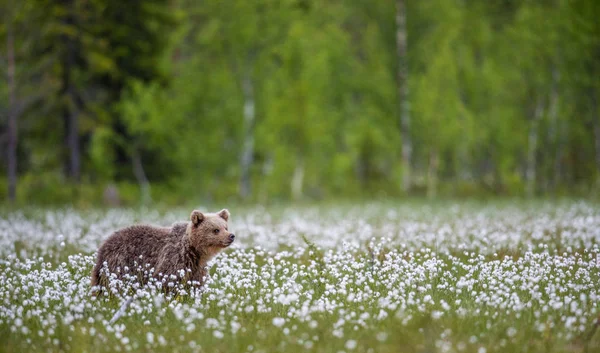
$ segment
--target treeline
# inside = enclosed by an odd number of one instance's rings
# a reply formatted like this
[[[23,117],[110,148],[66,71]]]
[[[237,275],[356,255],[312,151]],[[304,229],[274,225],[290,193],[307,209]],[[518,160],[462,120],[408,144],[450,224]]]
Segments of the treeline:
[[[126,200],[153,198],[177,203],[190,198],[266,200],[375,195],[461,195],[465,194],[542,195],[597,192],[600,173],[600,4],[597,0],[480,1],[468,0],[358,0],[326,1],[304,0],[127,0],[0,0],[0,62],[7,79],[0,85],[0,140],[2,171],[0,197],[27,202],[84,198],[95,200],[108,190]]]

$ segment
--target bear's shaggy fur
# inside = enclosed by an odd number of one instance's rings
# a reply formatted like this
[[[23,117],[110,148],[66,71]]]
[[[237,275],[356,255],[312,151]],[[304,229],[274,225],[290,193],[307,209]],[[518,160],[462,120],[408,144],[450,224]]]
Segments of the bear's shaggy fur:
[[[120,276],[125,273],[127,268],[132,271],[142,264],[145,271],[154,268],[153,276],[157,278],[173,275],[186,281],[196,281],[201,285],[207,273],[206,268],[207,262],[219,252],[233,243],[235,235],[228,230],[227,222],[230,215],[228,210],[224,209],[217,213],[205,213],[195,210],[191,213],[189,222],[174,223],[171,227],[158,227],[146,225],[135,225],[116,231],[105,241],[98,251],[96,264],[92,272],[91,279],[92,286],[105,285],[106,280],[102,270],[105,265],[109,271]],[[180,273],[185,273],[182,279]]]

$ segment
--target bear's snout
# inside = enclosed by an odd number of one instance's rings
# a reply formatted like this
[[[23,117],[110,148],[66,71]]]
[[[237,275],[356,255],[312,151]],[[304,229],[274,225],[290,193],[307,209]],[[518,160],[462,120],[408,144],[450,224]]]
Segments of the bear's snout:
[[[234,241],[235,237],[235,236],[232,232],[229,236],[229,240],[232,242]]]

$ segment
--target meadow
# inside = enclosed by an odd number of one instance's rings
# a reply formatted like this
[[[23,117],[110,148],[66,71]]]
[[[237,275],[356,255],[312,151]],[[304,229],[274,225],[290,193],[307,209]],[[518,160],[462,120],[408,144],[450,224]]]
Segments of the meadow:
[[[233,208],[229,226],[237,235],[235,244],[212,260],[209,280],[202,289],[168,296],[151,286],[130,285],[129,289],[107,296],[90,296],[90,276],[96,248],[113,230],[137,222],[164,225],[187,219],[191,209],[161,211],[147,209],[79,210],[69,209],[30,209],[3,212],[0,220],[0,352],[121,352],[125,351],[214,352],[478,352],[600,352],[600,205],[585,201],[490,202],[439,202],[432,204],[421,202],[382,202],[351,204]],[[119,308],[124,307],[122,316],[111,322]]]

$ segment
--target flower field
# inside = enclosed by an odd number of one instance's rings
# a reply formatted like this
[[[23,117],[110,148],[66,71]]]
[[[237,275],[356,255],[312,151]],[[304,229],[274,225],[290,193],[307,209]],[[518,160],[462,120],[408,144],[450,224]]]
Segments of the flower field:
[[[164,225],[187,219],[190,209],[181,209],[164,212],[145,210],[76,211],[31,209],[5,213],[0,218],[0,351],[29,352],[41,351],[90,352],[147,351],[192,352],[274,352],[279,351],[364,352],[600,352],[600,205],[583,202],[498,202],[438,203],[430,205],[422,202],[343,205],[233,209],[229,227],[237,235],[235,244],[211,261],[210,278],[203,289],[167,296],[153,287],[134,284],[112,296],[90,296],[90,273],[95,260],[94,251],[113,230],[137,222]],[[122,315],[111,321],[120,309]]]

